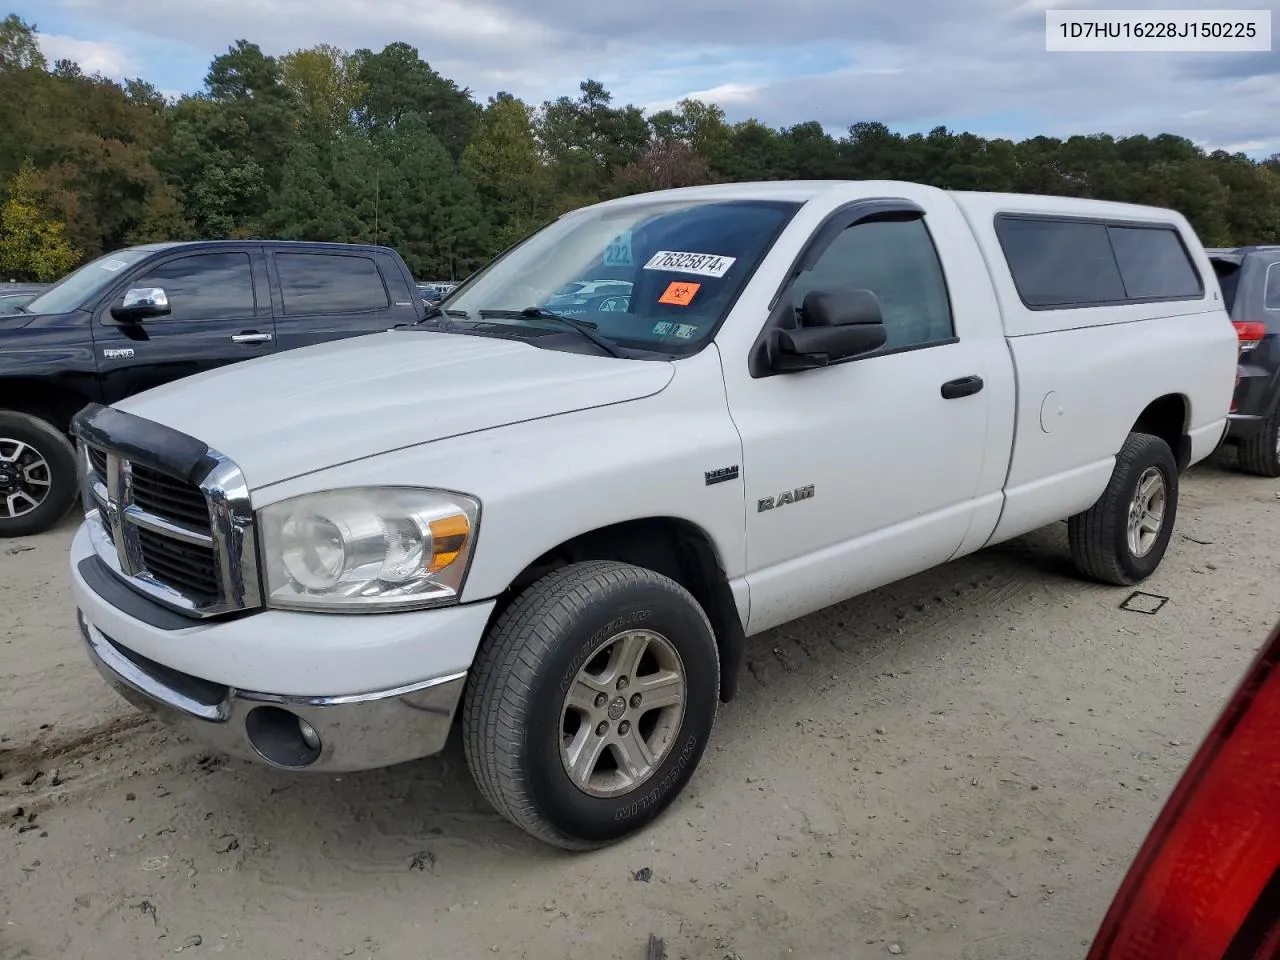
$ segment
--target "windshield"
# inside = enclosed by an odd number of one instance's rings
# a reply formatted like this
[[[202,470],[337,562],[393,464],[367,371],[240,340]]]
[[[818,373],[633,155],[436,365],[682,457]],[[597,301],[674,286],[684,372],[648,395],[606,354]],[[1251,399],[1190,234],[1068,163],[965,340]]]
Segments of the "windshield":
[[[120,250],[90,262],[67,276],[25,306],[24,311],[29,314],[52,315],[68,313],[79,308],[100,293],[118,277],[119,271],[139,261],[148,255],[148,251],[130,250]]]
[[[0,315],[7,314],[23,313],[23,307],[36,297],[37,293],[30,292],[21,294],[0,293]]]
[[[578,321],[586,321],[598,336],[621,346],[670,354],[692,353],[704,346],[799,204],[740,200],[721,201],[657,200],[612,207],[589,208],[569,215],[544,228],[482,270],[443,304],[454,320],[494,322],[502,314],[541,308]],[[565,332],[535,316],[516,317],[501,322]]]

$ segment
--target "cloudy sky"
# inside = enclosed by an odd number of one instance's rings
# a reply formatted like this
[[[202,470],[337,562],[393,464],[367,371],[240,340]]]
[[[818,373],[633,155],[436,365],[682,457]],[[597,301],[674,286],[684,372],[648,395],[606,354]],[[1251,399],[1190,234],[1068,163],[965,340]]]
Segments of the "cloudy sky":
[[[1064,135],[1101,131],[1117,134],[1175,132],[1206,146],[1264,156],[1280,151],[1280,41],[1270,53],[1045,53],[1045,8],[1273,9],[1273,30],[1280,29],[1280,0],[1080,2],[1076,0],[588,0],[18,0],[14,11],[38,27],[45,56],[74,58],[87,70],[115,77],[142,76],[170,93],[199,90],[209,59],[243,36],[272,54],[325,41],[352,50],[404,39],[438,70],[483,97],[504,89],[534,103],[568,92],[586,75],[603,81],[619,100],[658,108],[686,95],[720,102],[733,121],[753,116],[777,126],[815,119],[836,132],[859,120],[878,120],[902,131],[927,130],[939,124],[992,136]]]

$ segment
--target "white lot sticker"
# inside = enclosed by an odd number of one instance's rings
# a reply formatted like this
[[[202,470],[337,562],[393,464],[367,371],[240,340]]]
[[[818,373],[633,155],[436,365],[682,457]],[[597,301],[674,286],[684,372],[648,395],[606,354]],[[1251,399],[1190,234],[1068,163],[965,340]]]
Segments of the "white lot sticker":
[[[697,332],[697,327],[693,325],[680,324],[675,327],[675,334],[676,338],[689,339]]]
[[[101,269],[111,272],[117,271],[128,265],[123,261],[112,259],[104,261],[99,265]]]
[[[606,248],[602,260],[604,266],[630,266],[634,264],[632,248],[632,232],[628,230],[618,235]]]
[[[716,255],[673,251],[657,251],[646,264],[644,269],[683,273],[718,278],[723,277],[734,263],[736,258]]]

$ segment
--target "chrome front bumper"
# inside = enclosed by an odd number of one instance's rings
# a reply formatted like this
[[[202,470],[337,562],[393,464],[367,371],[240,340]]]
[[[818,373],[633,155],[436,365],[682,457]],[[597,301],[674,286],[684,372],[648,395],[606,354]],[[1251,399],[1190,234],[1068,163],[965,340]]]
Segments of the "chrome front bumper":
[[[338,772],[384,767],[438,753],[445,745],[465,682],[465,672],[376,693],[331,697],[293,697],[246,691],[200,679],[156,663],[119,645],[77,612],[79,627],[94,666],[124,699],[215,750],[280,768],[324,772]]]

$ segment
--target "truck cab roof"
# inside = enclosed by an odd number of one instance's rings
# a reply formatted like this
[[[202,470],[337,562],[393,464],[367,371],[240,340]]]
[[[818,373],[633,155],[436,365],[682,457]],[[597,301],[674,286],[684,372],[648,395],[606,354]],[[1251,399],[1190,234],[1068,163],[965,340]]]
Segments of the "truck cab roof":
[[[180,248],[194,251],[203,250],[214,250],[227,247],[242,247],[247,244],[275,250],[286,250],[292,248],[315,250],[319,249],[336,251],[388,251],[392,248],[382,245],[246,238],[241,240],[213,240],[157,242],[132,246],[124,249],[146,253],[160,253]]]
[[[633,195],[598,204],[592,209],[606,206],[619,207],[662,200],[750,200],[799,203],[828,198],[834,203],[864,197],[946,195],[967,212],[1039,212],[1061,214],[1069,211],[1084,216],[1126,217],[1142,221],[1180,222],[1183,218],[1175,211],[1151,206],[1071,197],[1030,194],[951,190],[898,180],[797,180],[730,183],[677,188]]]

